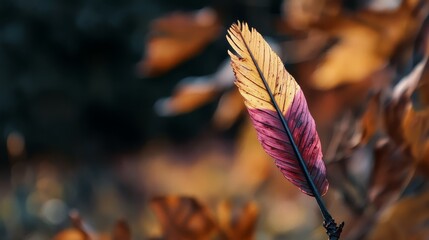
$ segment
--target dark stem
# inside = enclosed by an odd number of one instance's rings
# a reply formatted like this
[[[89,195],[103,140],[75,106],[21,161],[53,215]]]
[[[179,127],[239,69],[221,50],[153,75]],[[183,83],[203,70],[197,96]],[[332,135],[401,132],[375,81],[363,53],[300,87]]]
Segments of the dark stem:
[[[298,159],[298,162],[305,176],[307,182],[310,187],[317,202],[324,219],[323,225],[327,231],[327,235],[329,236],[329,240],[339,240],[341,232],[344,225],[344,221],[338,227],[337,225],[327,209],[322,199],[320,194],[315,185],[313,180],[310,175],[308,169],[294,140],[290,130],[282,113],[276,102],[273,94],[258,64],[246,42],[242,36],[241,36],[244,43],[255,65],[273,104],[289,139],[295,154]]]

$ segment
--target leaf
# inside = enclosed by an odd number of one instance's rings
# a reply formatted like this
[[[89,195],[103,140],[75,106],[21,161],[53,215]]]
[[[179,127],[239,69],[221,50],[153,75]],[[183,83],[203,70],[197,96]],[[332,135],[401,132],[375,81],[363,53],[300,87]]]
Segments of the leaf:
[[[426,62],[423,68],[423,73],[422,71],[421,76],[416,88],[413,94],[415,96],[416,100],[417,101],[413,101],[413,107],[417,109],[428,109],[429,107],[429,61],[426,61]]]
[[[112,240],[131,240],[131,233],[130,228],[128,224],[125,220],[121,219],[123,220],[118,220],[113,229],[112,234]]]
[[[403,144],[404,140],[404,131],[397,126],[403,126],[404,117],[407,113],[411,107],[410,98],[413,92],[416,88],[419,82],[420,77],[422,76],[423,68],[427,60],[428,59],[424,59],[418,64],[414,68],[408,75],[404,76],[398,84],[396,84],[389,100],[386,104],[386,106],[383,110],[383,120],[385,131],[398,145]]]
[[[169,71],[181,63],[195,56],[219,35],[221,28],[218,17],[212,9],[208,8],[204,8],[200,11],[190,13],[176,12],[156,20],[151,24],[149,37],[145,47],[145,54],[144,58],[138,65],[138,69],[141,75],[150,77],[160,75]]]
[[[199,83],[189,83],[178,86],[171,97],[164,98],[160,99],[155,103],[154,107],[156,112],[161,116],[173,116],[187,113],[191,112],[200,107],[214,100],[215,97],[219,94],[216,86],[210,83],[201,82]]]
[[[58,233],[53,239],[56,240],[89,240],[89,238],[85,233],[78,229],[72,228],[68,228],[70,229],[66,229]]]
[[[405,96],[402,96],[398,99],[393,99],[389,101],[383,111],[383,122],[385,127],[385,131],[394,142],[399,145],[403,142],[403,131],[397,127],[402,125],[403,117],[406,112],[406,108],[409,103],[409,99]]]
[[[333,36],[339,39],[338,43],[333,46],[326,54],[311,77],[311,86],[317,89],[326,90],[334,88],[341,85],[359,82],[367,78],[373,73],[382,69],[386,63],[387,59],[382,56],[378,55],[376,50],[381,38],[380,34],[375,30],[369,27],[354,21],[347,19],[338,19],[330,29]]]
[[[422,111],[415,111],[410,105],[407,110],[402,124],[402,128],[404,135],[405,143],[409,146],[412,155],[420,171],[423,171],[429,174],[429,109]]]
[[[410,156],[405,153],[403,148],[400,147],[392,141],[388,139],[382,139],[376,145],[374,151],[374,163],[368,188],[369,199],[376,208],[377,209],[384,207],[393,201],[396,201],[404,189],[409,183],[414,173],[414,168]]]
[[[316,129],[315,123],[310,113],[303,93],[298,84],[286,70],[280,59],[271,49],[259,33],[255,29],[249,30],[246,23],[233,24],[228,33],[227,40],[238,55],[228,52],[231,57],[231,64],[236,77],[235,83],[243,97],[250,116],[257,131],[259,140],[267,153],[274,158],[277,166],[286,178],[301,189],[306,194],[313,196],[313,192],[308,184],[292,145],[294,141],[303,158],[318,190],[322,195],[326,193],[329,185],[326,176],[326,171],[322,157],[321,145]],[[288,138],[287,132],[282,124],[283,117],[287,120],[287,126],[291,131],[292,141]],[[270,99],[269,91],[274,97],[274,102]],[[276,112],[276,103],[281,113]]]
[[[172,116],[191,112],[202,106],[214,101],[219,94],[224,90],[229,88],[233,85],[234,75],[229,65],[229,61],[225,60],[218,68],[215,73],[209,75],[194,77],[187,77],[181,80],[170,97],[161,99],[156,102],[154,107],[158,114],[162,116]]]
[[[251,202],[247,203],[238,214],[232,203],[227,201],[224,201],[219,204],[217,211],[219,228],[220,228],[221,239],[224,240],[250,240],[254,239],[255,229],[259,212],[259,210],[255,202]]]
[[[425,193],[420,195],[406,198],[400,201],[385,211],[380,217],[379,222],[375,227],[367,239],[372,240],[384,239],[397,240],[427,240],[429,235],[428,227],[429,219],[429,193]]]
[[[324,17],[329,17],[334,16],[338,14],[341,7],[341,1],[333,0],[328,1],[310,0],[287,0],[289,1],[284,1],[283,8],[284,21],[286,21],[287,25],[294,30],[304,30],[309,28]]]
[[[310,60],[319,58],[324,52],[337,42],[337,39],[330,37],[325,31],[315,30],[309,30],[305,37],[295,37],[296,39],[289,40],[281,43],[284,55],[280,55],[282,59],[287,59],[288,64],[301,63],[305,62]]]
[[[424,73],[425,69],[424,69],[427,63],[427,57],[420,62],[412,69],[410,73],[403,77],[398,84],[396,84],[393,90],[392,96],[392,100],[393,99],[397,101],[398,100],[403,96],[407,97],[405,98],[410,98],[413,92],[417,88],[421,81],[422,75]]]
[[[375,135],[378,130],[380,125],[381,109],[381,92],[377,92],[379,93],[374,94],[369,101],[367,108],[360,121],[360,123],[362,131],[362,135],[360,140],[360,144],[365,144]]]
[[[238,90],[234,89],[230,91],[223,94],[219,102],[213,117],[213,122],[215,127],[219,129],[223,129],[224,130],[229,128],[237,121],[244,111],[245,107],[242,100]]]
[[[344,84],[356,83],[366,79],[375,72],[384,68],[394,55],[399,55],[414,45],[410,44],[406,45],[412,39],[416,37],[420,26],[424,19],[424,14],[418,14],[423,7],[416,4],[420,1],[413,1],[405,5],[406,1],[398,8],[393,11],[378,11],[362,10],[357,12],[352,15],[344,14],[329,22],[328,26],[324,27],[332,36],[338,38],[339,42],[329,50],[323,60],[314,73],[312,79],[312,87],[323,90],[331,89]]]
[[[53,239],[56,240],[89,240],[91,239],[88,233],[84,230],[82,224],[83,226],[82,221],[78,212],[76,211],[71,211],[70,214],[70,219],[73,227],[68,228],[62,231],[55,235]]]
[[[168,240],[189,240],[187,239],[204,240],[209,239],[215,229],[215,223],[206,206],[203,205],[195,199],[190,197],[170,196],[166,196],[164,197],[157,197],[151,200],[151,207],[160,221],[164,234],[163,239]]]

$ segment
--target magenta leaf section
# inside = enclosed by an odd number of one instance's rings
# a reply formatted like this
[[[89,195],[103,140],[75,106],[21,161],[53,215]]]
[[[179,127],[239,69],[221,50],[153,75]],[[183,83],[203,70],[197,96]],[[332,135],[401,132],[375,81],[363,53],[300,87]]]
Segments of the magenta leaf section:
[[[308,195],[313,196],[313,193],[300,166],[297,158],[286,132],[276,111],[264,109],[250,108],[248,110],[258,135],[258,138],[266,152],[275,159],[276,164],[286,178]],[[328,191],[329,184],[326,178],[326,169],[323,161],[320,140],[317,133],[315,123],[308,109],[306,101],[302,91],[297,91],[292,103],[284,116],[300,153],[306,164],[309,172],[320,194],[324,195]]]

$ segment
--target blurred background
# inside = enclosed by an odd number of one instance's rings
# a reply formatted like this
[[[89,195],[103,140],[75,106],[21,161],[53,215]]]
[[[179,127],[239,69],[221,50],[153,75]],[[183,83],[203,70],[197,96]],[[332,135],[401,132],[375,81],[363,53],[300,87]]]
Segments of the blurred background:
[[[306,95],[310,111],[315,118],[327,165],[330,190],[324,198],[336,222],[346,221],[342,239],[429,239],[429,196],[427,178],[429,171],[429,107],[428,24],[429,2],[425,0],[224,0],[216,1],[128,0],[42,1],[2,0],[0,4],[0,239],[25,240],[63,239],[179,239],[326,239],[320,213],[314,199],[303,194],[286,180],[260,146],[241,99],[233,83],[234,78],[227,54],[226,29],[238,20],[247,22],[261,33],[279,55]]]

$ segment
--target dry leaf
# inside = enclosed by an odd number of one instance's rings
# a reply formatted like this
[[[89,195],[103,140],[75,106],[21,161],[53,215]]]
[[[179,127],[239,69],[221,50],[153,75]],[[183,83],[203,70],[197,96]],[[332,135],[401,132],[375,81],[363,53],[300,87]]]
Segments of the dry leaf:
[[[383,139],[378,142],[374,151],[374,163],[369,185],[368,190],[369,199],[376,209],[379,209],[395,201],[403,190],[408,184],[414,174],[414,169],[415,169],[409,156],[405,153],[403,148],[397,146],[395,143],[388,139]]]
[[[56,235],[55,236],[53,239],[54,240],[88,240],[90,239],[88,235],[79,229],[71,228],[62,231]]]
[[[402,130],[404,133],[404,137],[406,144],[410,147],[412,155],[414,159],[418,166],[418,169],[427,173],[429,173],[429,108],[423,111],[417,112],[409,105],[406,112],[402,125]]]
[[[210,238],[216,228],[215,223],[207,207],[198,202],[196,199],[189,197],[167,196],[165,197],[157,197],[152,199],[150,205],[160,222],[163,230],[163,239],[168,240],[188,240],[192,239],[199,240],[205,240]]]
[[[149,38],[146,44],[144,58],[139,64],[139,71],[144,76],[154,76],[162,74],[169,71],[179,64],[191,58],[201,51],[212,41],[219,35],[221,28],[218,18],[214,10],[205,7],[204,9],[191,13],[176,12],[156,20],[151,24],[150,29]]]
[[[421,76],[416,88],[413,94],[415,95],[416,100],[413,104],[414,108],[417,109],[428,109],[429,107],[429,61],[426,61],[425,65],[424,66],[423,71],[421,74]]]
[[[324,90],[331,89],[345,83],[352,83],[360,81],[368,77],[374,72],[383,68],[387,62],[386,58],[377,54],[377,49],[382,37],[377,31],[369,27],[348,19],[343,19],[338,21],[337,26],[332,26],[333,36],[339,39],[339,42],[328,51],[319,65],[312,75],[311,86],[318,89]]]
[[[154,106],[156,112],[161,116],[173,116],[190,112],[204,105],[213,100],[218,94],[218,89],[213,84],[209,83],[202,82],[202,83],[183,84],[177,88],[171,97],[161,99],[156,102]]]
[[[410,39],[414,39],[417,35],[420,27],[427,13],[426,5],[419,5],[419,0],[403,0],[401,4],[397,9],[385,11],[373,11],[365,9],[356,13],[355,18],[358,21],[379,31],[383,38],[379,43],[377,52],[384,56],[389,57],[401,43]]]
[[[372,160],[368,153],[368,149],[365,147],[360,147],[355,149],[350,153],[337,161],[327,164],[329,175],[329,180],[332,185],[332,187],[336,189],[337,193],[340,193],[343,201],[353,213],[358,214],[362,213],[368,202],[367,196],[365,194],[365,189],[367,177],[361,172],[368,173],[368,162]],[[352,168],[356,166],[359,167]]]
[[[300,38],[280,43],[282,47],[282,59],[289,64],[299,63],[315,59],[321,55],[326,48],[330,46],[336,42],[336,39],[331,38],[331,36],[325,32],[320,30],[310,30],[304,38]]]
[[[232,206],[231,202],[225,201],[220,203],[217,210],[219,230],[220,232],[220,239],[225,240],[250,240],[254,239],[256,225],[259,212],[257,205],[253,202],[248,203],[237,213],[237,209]]]
[[[365,112],[362,117],[360,121],[360,126],[362,130],[361,141],[360,139],[360,144],[366,144],[374,135],[379,129],[380,125],[381,111],[381,92],[379,92],[374,95],[370,99]]]
[[[158,100],[155,104],[155,109],[160,116],[172,116],[187,113],[193,111],[202,106],[212,101],[224,90],[229,88],[233,85],[234,75],[229,65],[229,61],[224,61],[214,73],[210,75],[195,77],[188,77],[181,80],[174,91],[172,96],[170,97]]]
[[[82,221],[78,212],[76,211],[71,211],[70,214],[70,219],[72,223],[73,227],[71,228],[66,229],[58,233],[53,239],[56,240],[89,240],[91,239],[88,233],[85,232],[82,225]]]
[[[404,133],[401,128],[397,127],[403,125],[404,117],[411,107],[411,103],[410,98],[413,92],[418,84],[420,78],[423,71],[423,68],[427,60],[428,59],[424,59],[406,76],[394,87],[390,100],[387,102],[383,112],[384,131],[399,145],[404,144]]]
[[[284,2],[282,10],[283,10],[283,18],[287,23],[290,28],[297,30],[302,30],[307,29],[319,21],[323,20],[327,17],[331,17],[335,16],[339,14],[341,9],[341,1],[337,0],[289,0]]]
[[[403,96],[407,97],[405,98],[410,98],[413,92],[417,88],[421,81],[422,75],[424,71],[424,69],[428,61],[427,60],[429,59],[425,58],[418,64],[417,64],[411,72],[400,80],[398,84],[396,84],[394,88],[392,93],[392,97],[393,101],[397,101],[398,100]]]
[[[231,127],[235,123],[239,117],[244,112],[245,108],[242,98],[240,94],[236,88],[232,90],[227,92],[222,96],[220,100],[217,108],[213,117],[213,122],[216,128],[221,129],[227,129]]]
[[[398,99],[392,99],[387,105],[384,109],[383,116],[383,120],[386,132],[389,136],[396,144],[400,145],[404,142],[402,129],[398,126],[402,126],[403,116],[405,115],[407,106],[409,105],[409,98],[405,96],[402,96]]]
[[[374,72],[383,68],[401,44],[411,38],[415,37],[424,18],[424,14],[414,16],[416,6],[411,3],[404,3],[401,7],[394,11],[378,12],[365,10],[357,13],[352,17],[341,17],[335,21],[331,21],[329,25],[323,27],[335,37],[339,38],[339,43],[329,50],[323,61],[313,74],[313,87],[326,90],[347,83],[355,83],[367,78]]]
[[[378,223],[372,231],[367,239],[372,240],[388,239],[391,240],[425,240],[429,239],[428,222],[429,224],[429,193],[425,193],[420,195],[406,198],[400,201],[385,211],[381,216]]]
[[[124,219],[117,221],[113,229],[112,236],[112,240],[131,240],[131,233],[130,228],[128,224]]]

